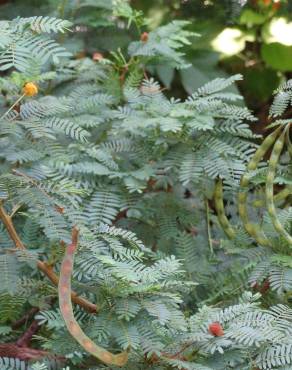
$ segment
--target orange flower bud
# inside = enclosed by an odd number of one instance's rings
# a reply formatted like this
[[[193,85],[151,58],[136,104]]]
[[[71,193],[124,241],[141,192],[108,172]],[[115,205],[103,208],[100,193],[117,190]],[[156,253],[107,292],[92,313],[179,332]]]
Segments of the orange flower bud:
[[[34,96],[38,94],[38,89],[37,85],[32,82],[29,82],[25,84],[23,88],[23,94],[25,94],[25,95],[30,97]]]
[[[140,37],[140,40],[143,42],[147,42],[149,37],[149,34],[147,32],[143,32]]]
[[[223,336],[224,334],[223,328],[222,327],[220,323],[218,322],[214,322],[209,325],[208,329],[211,334],[215,336]]]

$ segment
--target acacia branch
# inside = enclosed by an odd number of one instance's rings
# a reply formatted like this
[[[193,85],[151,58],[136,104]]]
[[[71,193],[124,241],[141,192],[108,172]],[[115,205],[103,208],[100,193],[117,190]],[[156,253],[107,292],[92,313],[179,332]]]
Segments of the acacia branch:
[[[37,320],[34,319],[30,325],[15,343],[0,343],[0,357],[16,358],[23,361],[40,360],[45,357],[53,358],[57,360],[64,361],[65,359],[64,357],[56,356],[45,350],[37,349],[30,348],[30,344],[33,337],[38,331],[40,329],[40,325]],[[36,313],[39,311],[39,307],[33,307],[29,312],[20,319],[12,324],[12,328],[17,328],[23,324]]]
[[[36,360],[40,360],[44,357],[46,357],[50,355],[50,353],[46,351],[35,349],[24,347],[20,347],[12,343],[2,343],[4,344],[0,344],[0,357],[17,358],[23,361]]]
[[[2,205],[0,207],[0,218],[5,226],[8,233],[15,245],[18,249],[24,250],[26,249],[24,245],[18,235],[15,229],[10,216],[8,215]]]
[[[39,329],[40,328],[37,320],[34,320],[28,328],[18,340],[17,339],[16,345],[20,347],[29,347],[30,343],[32,339],[33,335],[37,333]]]
[[[16,321],[11,324],[12,329],[17,329],[27,322],[30,319],[38,312],[39,312],[39,307],[32,307],[26,314]]]
[[[0,217],[9,235],[16,247],[21,250],[27,250],[17,233],[11,218],[7,213],[2,205],[0,203]],[[86,299],[78,296],[76,292],[72,291],[71,296],[72,301],[76,304],[83,308],[88,312],[92,313],[96,313],[98,310],[98,306],[94,304]],[[52,267],[42,261],[38,260],[37,265],[38,269],[44,273],[53,284],[57,286],[59,281],[58,276],[54,272]]]
[[[78,229],[75,225],[72,230],[71,239],[72,237],[72,243],[75,247],[76,249],[77,247],[79,234],[79,230]]]

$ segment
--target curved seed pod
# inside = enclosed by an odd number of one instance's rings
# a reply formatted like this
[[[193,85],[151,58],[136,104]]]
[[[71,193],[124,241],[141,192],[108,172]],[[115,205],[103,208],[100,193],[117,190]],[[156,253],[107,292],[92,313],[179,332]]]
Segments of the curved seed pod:
[[[248,172],[256,169],[260,161],[265,154],[272,145],[276,139],[281,128],[282,127],[278,127],[275,131],[268,135],[257,150],[248,164],[246,172],[242,176],[240,184],[241,188],[238,195],[238,206],[239,214],[243,223],[244,227],[248,234],[252,236],[256,240],[258,244],[265,246],[270,246],[270,242],[263,233],[259,226],[250,222],[247,209],[247,201],[249,181],[249,176]]]
[[[283,200],[287,198],[288,196],[292,194],[292,186],[286,186],[286,187],[274,196],[274,202],[278,202]],[[253,200],[252,205],[254,207],[264,207],[266,203],[265,200],[259,199],[254,201]]]
[[[110,365],[121,366],[125,365],[128,359],[128,352],[126,351],[119,354],[113,354],[101,347],[97,345],[88,337],[84,333],[77,322],[74,316],[71,300],[71,276],[73,268],[74,253],[77,248],[77,243],[71,243],[66,249],[66,253],[61,266],[59,284],[58,288],[60,309],[69,332],[85,350],[98,359],[106,364]]]
[[[280,222],[275,209],[273,193],[273,184],[275,176],[277,166],[285,141],[286,128],[276,142],[273,149],[269,163],[268,171],[266,181],[266,203],[267,209],[275,229],[283,238],[285,238],[288,243],[292,246],[292,236],[286,231],[284,227]]]
[[[230,239],[234,238],[236,234],[235,231],[229,222],[225,214],[225,212],[223,200],[223,184],[221,179],[219,179],[216,183],[214,193],[214,197],[215,207],[218,219],[219,222],[222,228],[225,233]]]

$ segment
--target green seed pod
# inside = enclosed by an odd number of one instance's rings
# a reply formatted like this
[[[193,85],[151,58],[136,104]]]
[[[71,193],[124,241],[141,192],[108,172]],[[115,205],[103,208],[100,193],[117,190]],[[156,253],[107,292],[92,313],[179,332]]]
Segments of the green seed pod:
[[[97,345],[88,337],[84,333],[77,322],[74,316],[71,300],[71,276],[73,269],[74,257],[74,253],[78,245],[71,243],[66,249],[66,253],[61,266],[59,283],[58,288],[60,309],[68,330],[76,340],[85,350],[98,359],[108,365],[122,366],[125,365],[128,360],[128,352],[126,351],[119,354],[114,354]]]
[[[234,239],[236,233],[226,217],[225,212],[223,200],[223,186],[222,181],[220,178],[216,183],[215,187],[214,196],[215,207],[218,219],[219,222],[222,228],[225,233],[230,239]]]
[[[286,186],[286,187],[274,196],[274,202],[279,202],[286,199],[288,196],[292,194],[292,186]],[[264,207],[266,202],[264,201],[266,200],[259,199],[254,201],[253,200],[252,206],[257,208],[262,207]]]
[[[266,181],[266,203],[267,209],[275,229],[288,243],[292,247],[292,236],[286,231],[284,227],[280,222],[275,209],[273,191],[273,184],[275,176],[277,164],[284,146],[285,140],[286,131],[289,126],[287,126],[284,131],[278,139],[273,149],[269,163],[268,171]]]
[[[244,175],[242,176],[240,184],[241,188],[238,195],[238,208],[240,216],[246,231],[256,240],[258,244],[265,246],[270,246],[270,241],[266,237],[263,232],[258,225],[250,223],[247,208],[247,201],[249,181],[249,171],[252,171],[256,169],[259,163],[265,154],[275,141],[277,137],[281,127],[278,127],[276,130],[266,137],[251,159],[247,166],[247,169]]]

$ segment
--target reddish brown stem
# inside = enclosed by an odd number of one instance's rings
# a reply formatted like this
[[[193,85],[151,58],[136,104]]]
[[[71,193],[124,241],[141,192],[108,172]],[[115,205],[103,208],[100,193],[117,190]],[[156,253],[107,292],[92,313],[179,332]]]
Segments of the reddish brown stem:
[[[10,217],[2,206],[0,206],[0,218],[5,226],[7,231],[14,243],[17,249],[26,250],[16,231]]]
[[[4,344],[0,344],[0,357],[17,358],[23,361],[36,360],[38,360],[42,358],[50,355],[50,353],[46,351],[28,348],[26,347],[20,347],[12,343],[6,343]]]
[[[3,206],[0,205],[0,217],[10,237],[14,243],[17,249],[26,250],[26,248],[19,237],[15,229],[11,218],[6,212]],[[72,291],[72,301],[83,308],[88,312],[92,313],[96,313],[99,309],[96,305],[90,302],[84,298],[78,296],[76,292]],[[54,273],[53,268],[42,261],[38,260],[37,265],[38,269],[42,271],[49,279],[53,284],[57,286],[59,281],[58,276]]]
[[[20,347],[29,347],[31,341],[34,334],[36,334],[39,329],[39,325],[36,319],[32,323],[21,337],[17,340],[16,345]]]
[[[72,230],[72,243],[76,248],[78,243],[79,231],[78,229],[75,225]]]
[[[37,307],[32,307],[25,315],[18,320],[12,323],[11,326],[13,330],[17,329],[27,322],[30,319],[39,311],[39,308]]]

